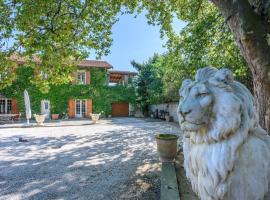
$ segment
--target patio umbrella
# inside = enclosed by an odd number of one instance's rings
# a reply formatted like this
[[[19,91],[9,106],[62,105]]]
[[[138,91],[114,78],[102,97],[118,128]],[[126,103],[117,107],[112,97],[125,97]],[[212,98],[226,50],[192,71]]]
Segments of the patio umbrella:
[[[29,95],[27,91],[28,90],[24,90],[24,99],[25,103],[26,115],[27,123],[29,126],[29,120],[31,117],[31,113],[30,100]]]

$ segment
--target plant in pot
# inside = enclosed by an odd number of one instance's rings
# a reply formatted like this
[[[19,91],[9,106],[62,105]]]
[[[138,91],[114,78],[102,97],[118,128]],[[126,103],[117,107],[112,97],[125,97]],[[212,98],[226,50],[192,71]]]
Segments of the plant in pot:
[[[101,115],[101,114],[105,113],[102,111],[101,112],[97,114],[98,113],[90,113],[90,116],[94,124],[95,123],[99,120],[99,119]]]
[[[174,158],[176,157],[177,153],[177,144],[178,136],[173,134],[158,134],[156,135],[157,149],[160,157],[160,161],[163,162],[174,162]]]
[[[45,120],[46,114],[34,114],[34,117],[37,123],[37,125],[41,125],[39,126],[45,125],[43,124]]]
[[[51,116],[52,120],[58,120],[59,118],[59,112],[58,114],[57,109],[55,105],[51,105],[51,109],[52,113]]]

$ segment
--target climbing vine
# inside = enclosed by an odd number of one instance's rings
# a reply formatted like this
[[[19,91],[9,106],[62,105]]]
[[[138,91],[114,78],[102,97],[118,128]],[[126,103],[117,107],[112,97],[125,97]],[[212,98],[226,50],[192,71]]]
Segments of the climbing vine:
[[[103,69],[90,69],[91,79],[90,85],[81,85],[69,83],[69,84],[54,85],[50,85],[49,90],[43,91],[40,89],[31,81],[34,73],[32,68],[26,66],[18,68],[16,72],[17,76],[12,85],[1,90],[0,93],[4,95],[9,98],[13,98],[17,100],[19,107],[21,113],[24,114],[25,112],[23,92],[26,88],[30,96],[31,108],[33,113],[40,113],[41,105],[41,100],[49,100],[51,104],[51,113],[58,113],[60,114],[68,112],[68,103],[69,99],[73,98],[78,99],[93,99],[93,112],[98,113],[102,111],[105,115],[109,115],[111,112],[111,103],[125,101],[134,104],[135,100],[134,91],[133,87],[129,84],[123,85],[109,86],[105,83],[107,83],[107,71]]]

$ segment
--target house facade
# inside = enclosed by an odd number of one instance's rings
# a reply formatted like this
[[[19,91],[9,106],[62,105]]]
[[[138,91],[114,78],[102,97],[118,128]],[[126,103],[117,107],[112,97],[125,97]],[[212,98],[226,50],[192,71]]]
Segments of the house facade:
[[[74,78],[70,87],[75,85],[79,85],[83,88],[86,88],[91,85],[91,81],[95,75],[93,72],[95,70],[101,70],[104,74],[108,88],[111,83],[122,84],[126,84],[130,78],[136,75],[136,73],[123,71],[112,71],[113,66],[106,61],[92,60],[83,60],[78,64],[77,69],[73,74]],[[93,100],[92,95],[86,93],[82,99],[82,97],[78,98],[74,95],[71,94],[66,103],[66,101],[62,104],[66,104],[66,113],[69,118],[78,118],[89,117],[90,113],[93,113],[93,107],[95,104],[100,104],[101,99]],[[0,115],[10,115],[15,116],[20,114],[20,110],[24,110],[22,102],[18,103],[17,98],[10,98],[4,94],[3,95],[0,90]],[[130,102],[123,100],[117,100],[114,102],[110,102],[111,111],[107,114],[111,114],[113,116],[130,116]],[[34,105],[40,105],[40,110],[36,107],[36,113],[46,114],[47,118],[50,118],[51,114],[55,114],[53,109],[54,104],[50,98],[46,98],[46,96],[42,99],[31,98],[31,93],[29,98],[36,101]],[[79,86],[77,90],[82,90],[81,93],[85,92]],[[61,96],[61,91],[59,91],[59,95]]]
[[[107,72],[108,70],[114,68],[109,63],[105,61],[89,60],[84,60],[79,63],[76,72],[74,72],[74,76],[75,76],[73,84],[90,85],[91,83],[91,69],[101,69],[106,71]],[[81,99],[71,98],[68,103],[68,114],[69,118],[77,118],[88,117],[93,111],[93,100],[90,98],[85,99]]]

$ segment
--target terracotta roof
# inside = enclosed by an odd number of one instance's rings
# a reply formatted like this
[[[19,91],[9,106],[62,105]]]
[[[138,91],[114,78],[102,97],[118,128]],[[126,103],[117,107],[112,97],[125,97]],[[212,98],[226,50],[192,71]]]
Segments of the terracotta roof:
[[[136,72],[126,71],[112,70],[108,72],[111,74],[115,74],[128,75],[137,75],[137,73]]]
[[[92,67],[105,68],[109,68],[107,69],[113,68],[113,66],[107,62],[106,61],[96,60],[82,60],[84,61],[80,61],[78,65],[80,67]]]
[[[106,61],[96,60],[83,60],[79,62],[78,66],[81,67],[94,67],[103,68],[107,68],[109,69],[114,67]],[[24,64],[29,60],[30,60],[29,58],[20,56],[17,54],[15,53],[10,56],[10,59],[19,63],[20,64]],[[41,62],[38,57],[34,55],[31,59],[35,62],[40,63],[42,63]]]

